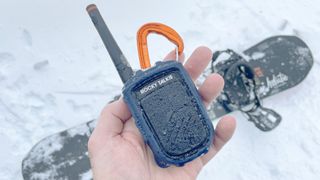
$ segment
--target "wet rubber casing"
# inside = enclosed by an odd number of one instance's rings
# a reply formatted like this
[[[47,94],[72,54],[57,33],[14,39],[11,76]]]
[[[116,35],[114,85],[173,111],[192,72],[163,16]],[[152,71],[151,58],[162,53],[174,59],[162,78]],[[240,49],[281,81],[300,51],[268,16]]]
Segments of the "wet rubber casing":
[[[190,161],[200,156],[208,151],[213,138],[213,127],[199,94],[193,82],[180,62],[174,61],[167,61],[165,62],[157,62],[156,65],[145,71],[138,70],[135,75],[126,82],[123,90],[124,98],[131,112],[136,124],[142,135],[145,141],[150,147],[153,152],[157,164],[161,167],[166,167],[172,164],[177,166],[181,166]]]

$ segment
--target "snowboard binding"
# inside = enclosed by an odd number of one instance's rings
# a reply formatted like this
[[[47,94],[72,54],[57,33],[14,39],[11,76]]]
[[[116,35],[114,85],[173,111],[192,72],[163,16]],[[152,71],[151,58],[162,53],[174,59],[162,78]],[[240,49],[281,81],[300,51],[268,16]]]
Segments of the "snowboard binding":
[[[257,90],[256,74],[252,67],[247,62],[243,57],[232,50],[228,49],[223,51],[216,51],[213,55],[210,69],[211,73],[217,73],[224,77],[225,85],[223,91],[217,100],[224,108],[230,111],[240,110],[245,116],[248,120],[254,123],[256,127],[263,131],[269,131],[275,129],[281,121],[281,116],[273,110],[262,106],[262,103],[258,95]],[[217,63],[218,58],[221,54],[226,54],[230,57]]]

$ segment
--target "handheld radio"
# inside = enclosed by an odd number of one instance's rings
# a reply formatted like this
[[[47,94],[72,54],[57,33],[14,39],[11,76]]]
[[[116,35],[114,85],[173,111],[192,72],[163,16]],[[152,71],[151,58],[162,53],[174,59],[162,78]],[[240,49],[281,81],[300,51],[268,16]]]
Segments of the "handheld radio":
[[[166,167],[172,164],[177,166],[181,166],[205,153],[209,150],[213,137],[213,127],[196,87],[181,63],[176,61],[156,62],[155,66],[150,67],[150,61],[146,61],[145,58],[149,59],[147,51],[146,38],[149,32],[153,32],[164,35],[178,45],[178,51],[181,53],[183,49],[183,43],[181,38],[174,30],[167,26],[162,24],[156,23],[147,24],[140,29],[138,33],[138,45],[141,65],[145,70],[140,70],[134,73],[130,66],[111,34],[99,12],[95,5],[88,5],[87,10],[110,55],[117,70],[124,84],[123,90],[123,97],[129,108],[137,126],[146,142],[153,152],[157,164],[161,167]]]

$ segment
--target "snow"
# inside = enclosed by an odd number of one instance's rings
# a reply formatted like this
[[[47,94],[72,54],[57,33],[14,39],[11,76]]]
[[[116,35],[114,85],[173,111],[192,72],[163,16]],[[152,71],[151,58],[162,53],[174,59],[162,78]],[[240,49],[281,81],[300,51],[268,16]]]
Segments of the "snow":
[[[299,36],[308,44],[312,51],[315,59],[314,67],[303,83],[296,87],[266,100],[265,106],[276,109],[282,115],[283,120],[279,127],[272,132],[266,133],[260,131],[244,119],[240,113],[233,113],[239,123],[233,139],[224,148],[201,172],[198,179],[286,179],[290,180],[301,179],[313,180],[320,179],[320,122],[318,124],[320,93],[320,52],[320,16],[319,1],[291,0],[276,1],[231,0],[227,1],[220,0],[172,1],[168,0],[156,1],[141,0],[137,1],[72,1],[54,0],[47,1],[35,0],[31,1],[3,0],[0,3],[1,10],[0,15],[0,141],[0,175],[1,179],[21,179],[21,161],[35,143],[49,135],[95,118],[106,103],[121,91],[122,84],[102,43],[85,10],[86,6],[92,2],[96,3],[120,46],[134,68],[139,69],[135,38],[137,29],[145,23],[155,21],[164,23],[176,29],[182,36],[186,45],[185,52],[187,57],[198,45],[205,45],[215,50],[230,48],[240,51],[270,36],[282,34]],[[156,61],[164,57],[174,46],[164,38],[152,35],[149,39],[151,57]]]

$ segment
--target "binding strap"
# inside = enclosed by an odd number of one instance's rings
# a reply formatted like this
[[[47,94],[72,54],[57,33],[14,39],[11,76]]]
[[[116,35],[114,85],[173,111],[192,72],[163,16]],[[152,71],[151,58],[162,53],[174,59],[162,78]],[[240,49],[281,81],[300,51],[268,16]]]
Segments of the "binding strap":
[[[218,69],[218,72],[222,74],[224,78],[225,82],[224,90],[222,94],[222,98],[218,98],[219,102],[224,105],[225,108],[231,111],[235,110],[239,110],[244,113],[245,117],[250,121],[254,123],[256,127],[263,131],[269,131],[275,128],[281,121],[281,116],[273,110],[263,107],[261,101],[258,96],[257,91],[257,87],[255,79],[255,75],[253,70],[249,64],[238,54],[231,50],[227,50],[225,51],[218,51],[213,54],[212,68]],[[230,54],[230,58],[228,60],[221,62],[216,67],[213,63],[218,57],[221,53],[225,53]],[[219,72],[220,68],[223,72]]]

